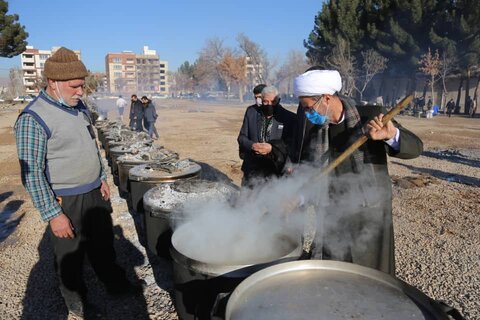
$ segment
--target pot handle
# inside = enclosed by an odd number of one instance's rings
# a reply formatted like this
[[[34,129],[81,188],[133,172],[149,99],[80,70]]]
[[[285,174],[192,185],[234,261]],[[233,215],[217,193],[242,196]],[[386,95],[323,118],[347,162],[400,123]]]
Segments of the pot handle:
[[[458,310],[450,306],[444,301],[440,300],[435,300],[436,303],[443,312],[451,317],[452,319],[457,320],[465,320],[465,319],[460,313]]]

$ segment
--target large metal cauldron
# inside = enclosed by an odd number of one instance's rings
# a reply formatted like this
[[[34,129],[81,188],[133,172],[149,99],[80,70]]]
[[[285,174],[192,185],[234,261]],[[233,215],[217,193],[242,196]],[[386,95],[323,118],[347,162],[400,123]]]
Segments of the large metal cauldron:
[[[124,195],[128,195],[130,191],[129,182],[129,172],[131,168],[144,164],[155,163],[160,164],[164,163],[165,164],[178,160],[178,154],[170,150],[166,149],[161,146],[154,145],[147,149],[140,152],[136,154],[126,154],[121,156],[117,158],[118,173],[119,181],[119,188],[120,194]],[[143,197],[143,194],[140,196]]]
[[[121,145],[110,149],[111,165],[112,174],[114,178],[116,185],[118,185],[118,158],[123,155],[130,154],[136,154],[148,151],[151,147],[151,145],[146,145],[142,142],[138,142],[128,145]]]
[[[288,261],[298,260],[301,254],[301,239],[293,239],[279,236],[278,241],[285,241],[289,244],[283,247],[282,253],[274,257],[266,255],[263,259],[256,258],[252,261],[238,261],[234,263],[212,263],[198,260],[184,254],[184,249],[187,243],[191,240],[188,225],[186,224],[176,229],[172,237],[172,244],[171,253],[173,260],[173,266],[175,289],[175,302],[177,313],[181,319],[224,319],[226,303],[229,295],[239,283],[252,274],[269,266]],[[211,250],[215,250],[216,244],[212,243]],[[254,320],[263,318],[250,318]]]
[[[225,201],[238,191],[237,189],[230,185],[218,182],[206,181],[198,179],[191,179],[197,177],[200,172],[200,167],[196,167],[195,171],[191,170],[190,173],[196,172],[187,179],[178,179],[172,183],[165,181],[161,184],[148,190],[143,197],[145,229],[148,247],[151,251],[160,256],[165,257],[169,257],[170,240],[172,233],[172,226],[176,225],[179,221],[183,220],[182,212],[184,204],[193,201],[200,199],[207,201],[210,200]]]
[[[434,301],[413,287],[380,271],[358,265],[345,262],[318,260],[310,260],[282,263],[262,270],[245,279],[233,292],[228,302],[226,310],[226,320],[260,319],[265,320],[317,319],[322,320],[350,319],[369,320],[429,319],[444,320],[450,319]]]
[[[118,132],[116,131],[112,133],[110,130],[109,134],[105,137],[105,148],[104,146],[106,158],[111,161],[110,156],[110,149],[111,149],[117,146],[124,145],[128,146],[130,145],[137,144],[152,145],[153,141],[146,133],[141,132],[141,133],[129,130],[122,130]]]

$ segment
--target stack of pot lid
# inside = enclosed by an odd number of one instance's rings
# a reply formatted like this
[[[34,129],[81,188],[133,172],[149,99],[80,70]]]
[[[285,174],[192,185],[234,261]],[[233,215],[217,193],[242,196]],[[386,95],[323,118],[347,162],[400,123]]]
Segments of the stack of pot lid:
[[[139,141],[141,142],[136,142],[132,144],[127,145],[121,144],[123,145],[116,146],[110,149],[110,154],[114,154],[119,155],[128,153],[132,154],[136,154],[142,151],[143,150],[148,150],[150,147],[143,142]]]
[[[129,172],[129,179],[134,181],[155,182],[173,182],[180,179],[185,179],[199,175],[201,170],[200,165],[188,159],[185,159],[177,161],[178,157],[177,153],[170,153],[166,152],[162,153],[159,152],[154,155],[153,162],[133,167]],[[160,158],[163,153],[164,157]]]
[[[186,202],[193,201],[203,201],[215,200],[221,202],[226,202],[233,196],[237,194],[238,190],[234,185],[228,184],[221,182],[210,181],[198,179],[191,179],[189,180],[180,180],[173,183],[165,183],[153,188],[146,192],[143,198],[145,208],[148,208],[150,212],[171,212],[173,211],[178,212],[182,211],[183,206]],[[135,167],[130,170],[138,169]]]
[[[166,163],[178,160],[178,154],[170,150],[166,149],[163,146],[153,145],[135,150],[139,152],[125,154],[117,158],[117,163],[128,163],[132,164],[137,163],[149,163],[153,162]]]

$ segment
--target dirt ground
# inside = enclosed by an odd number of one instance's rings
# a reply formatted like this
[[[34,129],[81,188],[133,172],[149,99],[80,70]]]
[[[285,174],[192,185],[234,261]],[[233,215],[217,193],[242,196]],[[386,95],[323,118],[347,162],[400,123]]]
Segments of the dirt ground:
[[[160,100],[156,102],[159,117],[157,127],[161,137],[157,143],[177,152],[181,158],[187,158],[206,163],[220,170],[236,184],[240,184],[242,173],[240,169],[241,161],[238,156],[237,136],[242,123],[243,115],[248,104],[226,104],[199,102],[184,100]],[[0,313],[12,307],[22,309],[22,300],[26,285],[24,276],[18,280],[14,276],[6,274],[7,270],[22,270],[27,278],[33,266],[31,261],[21,267],[22,259],[12,257],[16,253],[8,248],[19,245],[32,247],[31,251],[34,256],[45,227],[40,221],[38,215],[21,183],[20,173],[12,127],[22,105],[17,105],[0,108],[0,276],[2,280],[1,291],[10,286],[18,286],[18,290],[9,289],[11,297],[10,301],[1,301],[5,296],[0,298]],[[425,150],[441,157],[441,150],[473,150],[478,157],[480,150],[480,118],[472,119],[461,116],[447,117],[440,115],[432,119],[419,119],[409,116],[400,116],[396,118],[400,123],[415,133],[423,140]],[[462,177],[468,180],[466,184],[471,198],[467,210],[472,210],[468,214],[476,216],[477,223],[480,209],[480,164],[475,160],[471,166],[471,170],[467,168]],[[478,292],[471,292],[469,297],[445,297],[433,288],[423,287],[421,281],[419,286],[430,295],[447,300],[468,314],[474,316],[471,309],[478,305]],[[414,162],[411,166],[406,162],[390,159],[390,173],[401,178],[419,174]],[[399,198],[394,203],[394,216],[406,194],[400,191],[393,194]],[[452,193],[453,201],[464,202],[465,193]],[[395,219],[396,232],[407,226],[401,219]],[[470,267],[479,271],[480,250],[476,247],[476,264]],[[469,280],[476,283],[472,288],[478,288],[479,276]],[[422,162],[439,160],[432,156],[423,158]],[[113,109],[109,113],[109,118],[116,118],[116,113]],[[441,196],[429,201],[442,202]],[[453,162],[449,170],[457,171]],[[399,251],[395,253],[402,259],[403,253]],[[407,282],[417,285],[414,278]],[[473,232],[472,237],[478,237],[479,232]],[[28,225],[24,215],[30,216]],[[403,279],[413,275],[407,272]],[[296,106],[286,106],[294,111]],[[476,301],[472,303],[460,299]],[[429,170],[435,170],[435,164]],[[425,215],[431,212],[419,212]],[[446,172],[453,175],[457,172]]]

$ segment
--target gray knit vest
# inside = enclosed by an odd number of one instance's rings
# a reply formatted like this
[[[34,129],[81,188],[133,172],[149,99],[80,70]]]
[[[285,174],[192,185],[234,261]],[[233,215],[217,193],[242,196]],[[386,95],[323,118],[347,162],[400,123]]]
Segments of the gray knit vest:
[[[48,137],[45,174],[56,196],[76,195],[86,193],[100,186],[101,165],[93,129],[88,110],[81,101],[75,108],[69,108],[49,99],[43,91],[39,96],[21,112],[31,114],[44,129]]]

